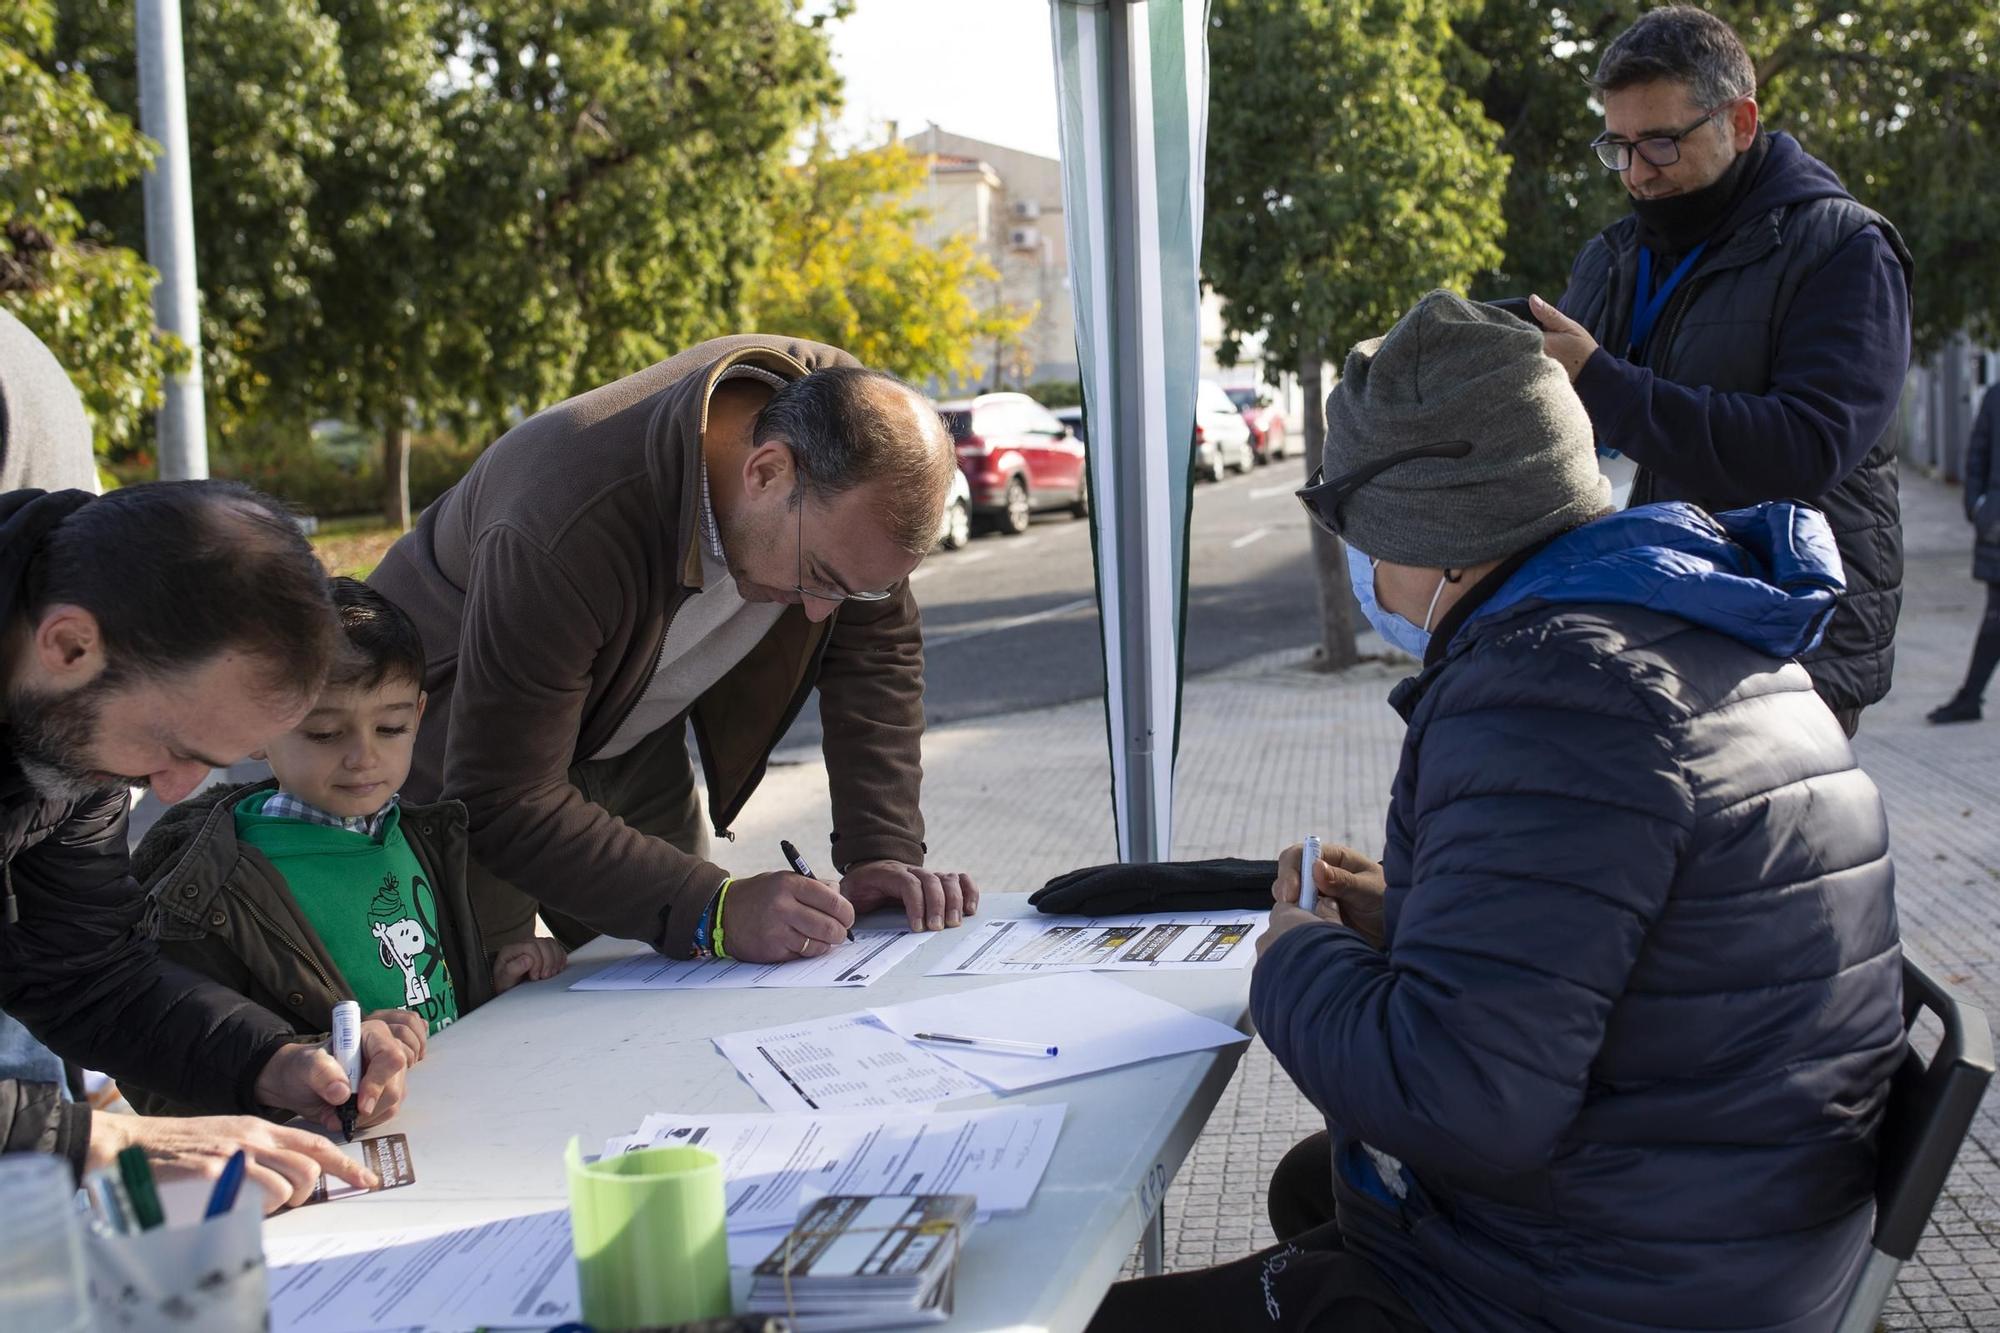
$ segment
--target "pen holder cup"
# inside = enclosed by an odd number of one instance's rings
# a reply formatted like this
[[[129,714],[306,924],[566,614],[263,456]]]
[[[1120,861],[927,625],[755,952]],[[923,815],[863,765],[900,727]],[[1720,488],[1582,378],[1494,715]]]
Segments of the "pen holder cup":
[[[90,1296],[98,1333],[250,1333],[268,1328],[267,1278],[262,1243],[262,1189],[246,1185],[231,1212],[214,1218],[117,1235],[97,1226],[87,1231],[85,1244]]]
[[[584,1162],[578,1140],[572,1139],[566,1155],[573,1240],[584,1318],[598,1329],[623,1329],[727,1316],[732,1309],[725,1227],[723,1172],[717,1156],[694,1147],[651,1148]]]

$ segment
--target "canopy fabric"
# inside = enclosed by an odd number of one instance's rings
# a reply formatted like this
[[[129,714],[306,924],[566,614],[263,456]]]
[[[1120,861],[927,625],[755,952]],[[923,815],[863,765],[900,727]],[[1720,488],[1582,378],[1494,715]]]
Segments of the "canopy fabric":
[[[1122,860],[1169,860],[1183,656],[1194,409],[1199,360],[1200,259],[1207,102],[1207,0],[1051,0],[1062,144],[1065,221],[1088,440],[1092,530],[1105,676],[1113,808]]]

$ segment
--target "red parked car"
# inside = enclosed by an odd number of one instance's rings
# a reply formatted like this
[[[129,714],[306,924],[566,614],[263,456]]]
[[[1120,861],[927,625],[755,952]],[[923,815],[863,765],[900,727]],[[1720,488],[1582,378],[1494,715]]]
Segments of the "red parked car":
[[[1084,444],[1045,407],[1022,393],[1001,392],[943,403],[938,410],[954,439],[959,464],[970,487],[973,514],[1009,536],[1025,532],[1035,510],[1064,508],[1080,518],[1089,512]]]
[[[1224,391],[1238,408],[1251,431],[1253,452],[1259,465],[1283,458],[1287,448],[1287,424],[1282,413],[1258,387],[1230,387]]]

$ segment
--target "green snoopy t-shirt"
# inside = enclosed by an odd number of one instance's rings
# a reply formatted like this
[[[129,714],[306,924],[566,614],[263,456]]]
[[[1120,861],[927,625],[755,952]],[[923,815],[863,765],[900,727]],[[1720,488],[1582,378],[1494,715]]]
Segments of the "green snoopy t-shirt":
[[[458,1018],[456,993],[441,946],[435,893],[400,827],[400,809],[390,809],[379,841],[362,832],[260,813],[269,792],[256,792],[237,805],[235,813],[238,837],[263,853],[275,866],[365,1013],[381,1009],[407,1009],[420,1015],[434,1034]]]

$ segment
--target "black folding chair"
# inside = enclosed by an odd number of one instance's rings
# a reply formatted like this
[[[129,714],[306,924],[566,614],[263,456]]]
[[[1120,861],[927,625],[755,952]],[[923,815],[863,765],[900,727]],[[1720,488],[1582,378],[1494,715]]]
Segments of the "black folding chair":
[[[1871,1333],[1892,1290],[1899,1267],[1913,1255],[1995,1068],[1993,1046],[1986,1015],[1906,955],[1903,966],[1905,1028],[1912,1027],[1921,1011],[1930,1010],[1942,1023],[1944,1039],[1928,1064],[1911,1044],[1894,1079],[1881,1132],[1876,1218],[1869,1258],[1848,1299],[1837,1333]]]

